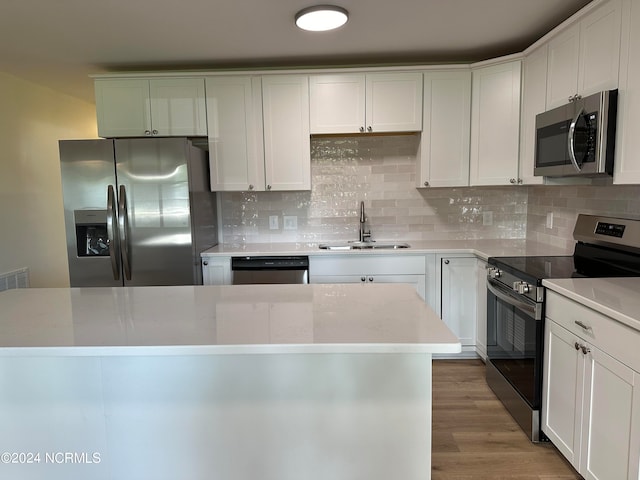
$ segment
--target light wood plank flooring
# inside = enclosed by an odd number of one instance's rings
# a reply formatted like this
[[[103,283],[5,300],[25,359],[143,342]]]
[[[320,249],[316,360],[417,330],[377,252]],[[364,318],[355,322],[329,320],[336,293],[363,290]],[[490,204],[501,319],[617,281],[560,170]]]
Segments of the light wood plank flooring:
[[[485,382],[484,365],[480,360],[433,360],[433,423],[432,480],[527,480],[582,479],[551,443],[537,444],[531,443]]]

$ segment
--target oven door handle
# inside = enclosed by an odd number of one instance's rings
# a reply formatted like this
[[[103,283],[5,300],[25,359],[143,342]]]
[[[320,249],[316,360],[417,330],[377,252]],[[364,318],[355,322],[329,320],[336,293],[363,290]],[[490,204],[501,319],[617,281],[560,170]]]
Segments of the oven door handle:
[[[487,289],[494,295],[501,300],[514,307],[533,315],[536,321],[542,319],[542,304],[538,303],[532,303],[525,302],[513,296],[508,290],[493,279],[487,277]]]

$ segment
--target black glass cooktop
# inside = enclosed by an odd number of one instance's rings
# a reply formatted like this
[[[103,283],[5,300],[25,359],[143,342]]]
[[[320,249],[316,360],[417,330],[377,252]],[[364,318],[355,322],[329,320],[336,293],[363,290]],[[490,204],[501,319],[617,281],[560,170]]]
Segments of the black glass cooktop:
[[[575,272],[574,256],[521,256],[519,257],[495,257],[489,258],[488,263],[497,267],[514,275],[522,277],[526,275],[531,280],[530,283],[534,280],[540,281],[544,279],[557,278],[571,278]]]
[[[490,257],[487,263],[538,286],[543,279],[551,279],[585,277],[593,278],[600,277],[619,277],[640,276],[640,255],[622,250],[581,243],[577,243],[573,256],[531,256],[509,257]]]

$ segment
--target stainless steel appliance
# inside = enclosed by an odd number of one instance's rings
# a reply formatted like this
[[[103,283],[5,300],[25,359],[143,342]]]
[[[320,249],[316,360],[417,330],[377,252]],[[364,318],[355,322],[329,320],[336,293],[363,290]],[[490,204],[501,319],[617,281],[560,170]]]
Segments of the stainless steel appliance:
[[[80,140],[64,140],[59,142],[70,279],[72,287],[97,286],[187,285],[202,283],[199,253],[217,243],[217,220],[216,197],[208,188],[208,153],[196,147],[186,138],[142,138],[138,139]]]
[[[546,440],[540,428],[544,340],[545,289],[542,285],[542,280],[550,278],[600,277],[617,277],[640,276],[640,220],[579,215],[573,233],[576,243],[573,256],[545,256],[493,257],[488,260],[489,266],[487,278],[487,350],[486,373],[487,382],[514,418],[533,441]]]
[[[308,277],[309,261],[307,256],[248,256],[246,257],[232,257],[231,261],[232,277],[232,283],[235,285],[258,284],[308,284]]]
[[[613,168],[617,107],[617,90],[601,92],[587,97],[573,97],[568,104],[536,115],[535,162],[534,175],[554,177],[585,175],[589,176],[612,175]]]

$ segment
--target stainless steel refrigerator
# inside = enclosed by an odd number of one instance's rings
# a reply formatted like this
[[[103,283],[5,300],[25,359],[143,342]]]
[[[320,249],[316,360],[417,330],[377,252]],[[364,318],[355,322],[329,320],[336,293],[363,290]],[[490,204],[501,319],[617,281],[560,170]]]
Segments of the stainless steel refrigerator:
[[[208,157],[207,152],[195,146],[187,138],[142,138],[138,139],[66,140],[59,141],[70,279],[71,287],[103,286],[190,285],[203,283],[199,254],[217,243],[217,219],[216,196],[209,190]]]

